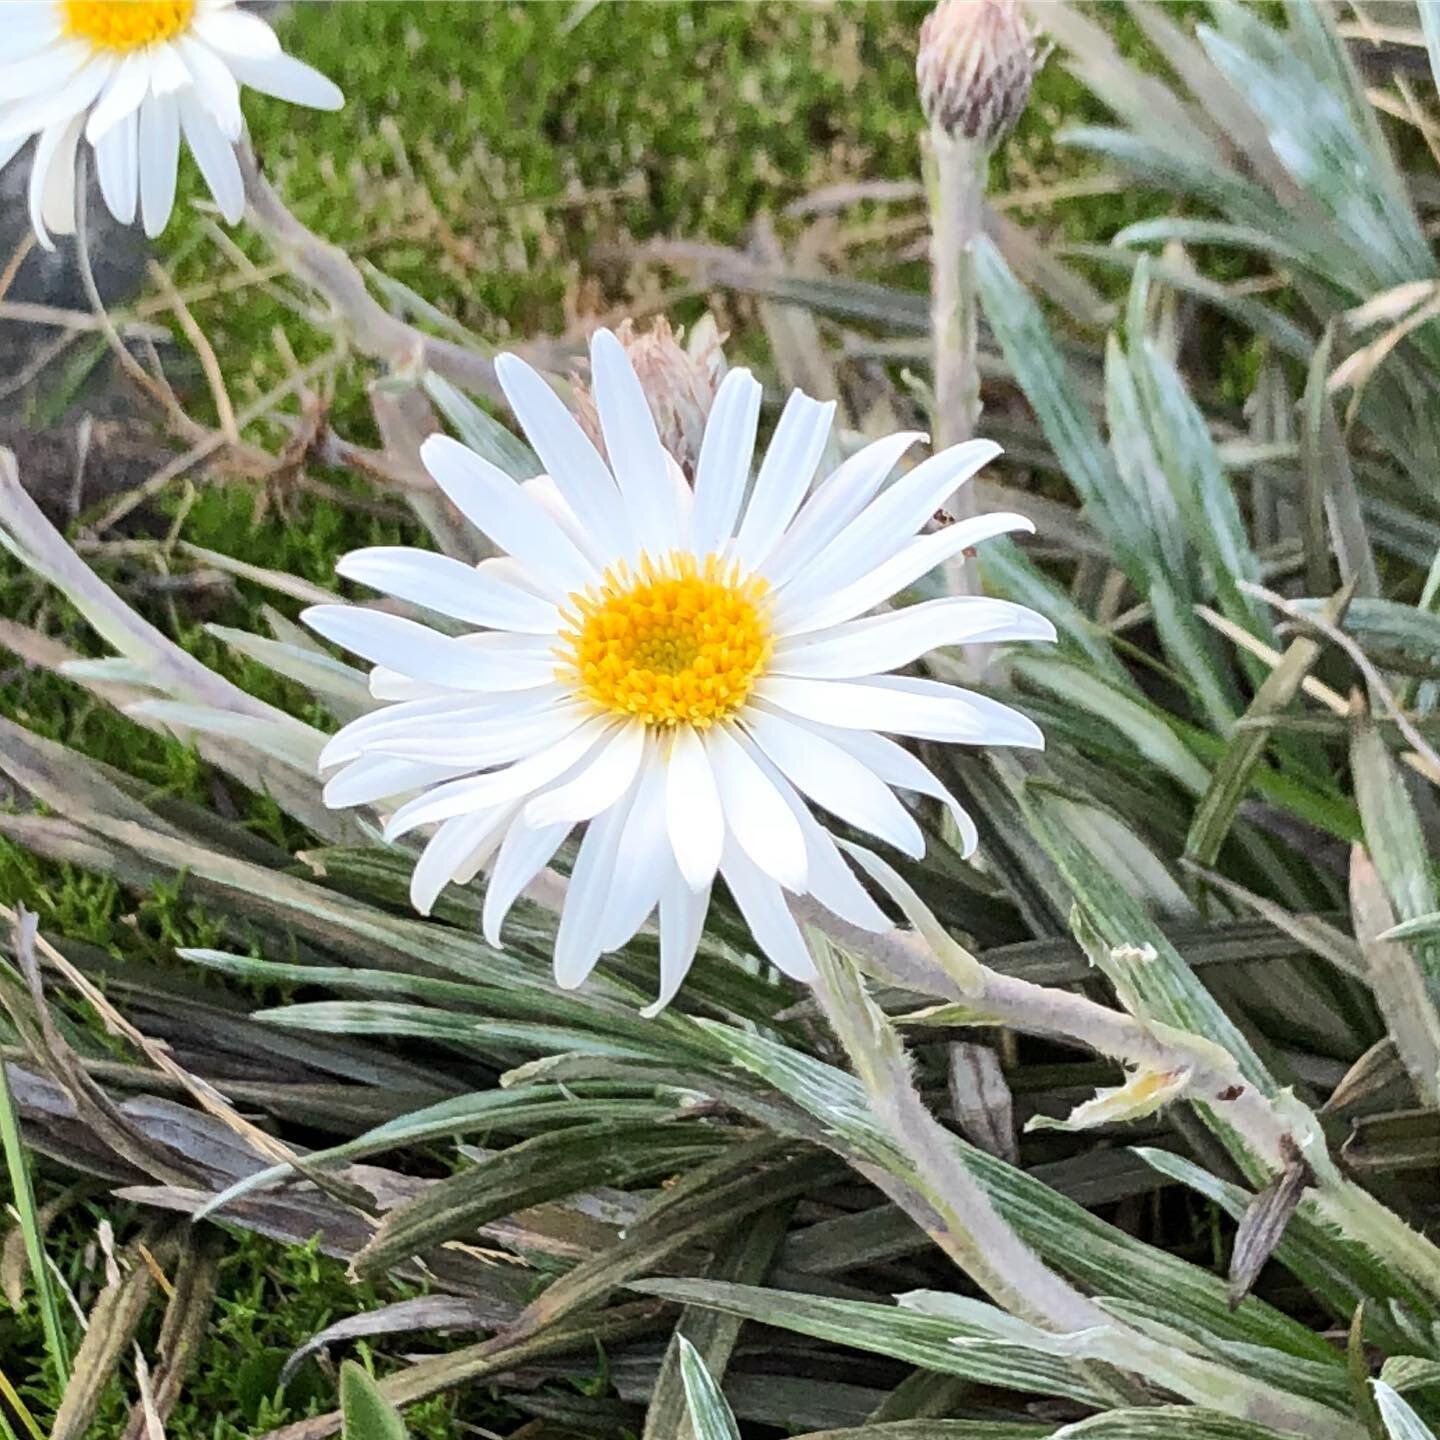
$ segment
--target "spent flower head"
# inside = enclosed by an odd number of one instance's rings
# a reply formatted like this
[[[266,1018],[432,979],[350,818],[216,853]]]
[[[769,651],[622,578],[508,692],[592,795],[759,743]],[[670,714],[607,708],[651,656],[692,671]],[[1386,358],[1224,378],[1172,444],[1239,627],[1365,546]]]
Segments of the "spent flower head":
[[[876,932],[889,926],[812,806],[917,858],[926,839],[896,789],[937,798],[973,849],[975,826],[936,776],[890,734],[950,743],[1039,747],[1043,738],[1029,718],[986,696],[929,679],[890,674],[936,646],[1054,637],[1047,620],[1011,602],[972,596],[938,599],[875,615],[869,613],[949,558],[995,535],[1034,528],[1019,514],[990,514],[924,533],[937,508],[998,451],[989,441],[955,445],[885,483],[919,433],[894,434],[862,447],[812,490],[836,407],[792,393],[751,484],[762,388],[743,367],[724,376],[704,428],[692,487],[665,446],[630,354],[613,332],[600,330],[591,341],[592,396],[605,457],[549,385],[514,355],[496,360],[499,382],[547,474],[521,483],[452,438],[430,437],[420,455],[442,491],[504,554],[474,566],[434,553],[391,546],[357,551],[340,562],[341,575],[471,629],[458,636],[364,605],[322,605],[305,613],[315,631],[372,663],[371,693],[386,704],[339,730],[322,755],[331,807],[382,804],[390,840],[423,830],[430,836],[412,874],[411,902],[427,914],[444,887],[488,871],[481,924],[495,946],[512,905],[574,831],[581,828],[553,953],[558,983],[579,986],[603,953],[621,948],[658,911],[662,1005],[675,994],[695,955],[716,881],[723,882],[763,952],[789,976],[811,978],[812,961],[785,894],[808,895],[850,923]]]
[[[234,146],[243,133],[240,86],[315,108],[336,109],[344,102],[340,90],[320,73],[283,52],[271,27],[258,16],[236,8],[235,0],[5,0],[0,12],[0,167],[36,136],[29,190],[31,221],[40,244],[52,248],[52,234],[70,234],[75,228],[76,157],[81,136],[92,146],[99,187],[109,209],[122,224],[132,224],[138,212],[148,236],[161,233],[173,209],[180,141],[183,135],[221,212],[230,224],[240,220],[246,200]]]
[[[953,138],[972,141],[989,150],[1013,130],[1025,108],[1039,63],[1036,35],[1026,17],[1021,0],[942,0],[922,24],[916,71],[922,108],[932,127]]]
[[[687,337],[674,331],[666,317],[658,317],[647,331],[638,331],[628,318],[616,327],[615,335],[623,347],[643,389],[664,448],[678,463],[688,479],[693,480],[706,423],[725,373],[722,337],[708,313]],[[602,454],[607,454],[602,424],[591,386],[577,380],[573,386],[575,408],[583,430]]]

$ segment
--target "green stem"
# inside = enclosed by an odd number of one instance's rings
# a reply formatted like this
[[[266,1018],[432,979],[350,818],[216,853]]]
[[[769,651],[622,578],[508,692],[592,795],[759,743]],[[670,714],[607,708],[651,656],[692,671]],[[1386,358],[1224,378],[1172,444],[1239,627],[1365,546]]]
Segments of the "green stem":
[[[9,1082],[7,1066],[0,1060],[0,1142],[4,1149],[14,1201],[36,1294],[47,1346],[62,1390],[69,1383],[69,1353],[42,1243],[40,1229],[20,1127]]]

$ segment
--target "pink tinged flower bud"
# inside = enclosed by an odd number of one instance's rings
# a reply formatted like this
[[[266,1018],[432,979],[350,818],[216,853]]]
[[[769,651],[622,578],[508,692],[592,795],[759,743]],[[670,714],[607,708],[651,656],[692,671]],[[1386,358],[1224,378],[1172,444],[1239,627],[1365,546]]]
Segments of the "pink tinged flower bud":
[[[713,319],[707,314],[693,329],[688,339],[674,331],[665,317],[658,318],[647,332],[639,333],[629,319],[615,328],[649,403],[662,443],[692,482],[706,421],[726,370],[720,335]],[[581,426],[603,454],[606,449],[591,388],[577,379],[573,384],[574,406]]]
[[[916,71],[922,108],[931,125],[952,138],[973,141],[989,150],[1010,133],[1023,113],[1039,62],[1035,34],[1024,14],[1020,0],[942,0],[922,24]]]

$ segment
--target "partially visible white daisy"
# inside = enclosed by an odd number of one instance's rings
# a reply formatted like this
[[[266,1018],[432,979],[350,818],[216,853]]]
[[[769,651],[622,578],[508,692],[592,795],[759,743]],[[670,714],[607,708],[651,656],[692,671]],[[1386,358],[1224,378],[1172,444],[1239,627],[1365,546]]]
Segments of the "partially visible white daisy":
[[[579,986],[602,954],[622,947],[658,909],[662,1006],[674,995],[695,955],[716,878],[722,880],[764,953],[790,977],[810,979],[812,963],[785,894],[808,895],[850,923],[879,932],[889,921],[855,877],[813,806],[915,858],[926,849],[921,829],[894,789],[935,797],[950,809],[968,852],[976,843],[973,823],[933,773],[889,734],[960,744],[1041,747],[1042,736],[1030,719],[990,698],[932,679],[888,674],[937,646],[1055,638],[1042,616],[1006,601],[966,595],[865,615],[947,559],[995,535],[1034,528],[1019,514],[992,514],[920,533],[953,491],[999,451],[985,440],[952,447],[884,484],[906,451],[924,436],[905,432],[865,445],[812,491],[835,407],[792,393],[753,483],[749,482],[762,389],[746,369],[731,370],[719,389],[701,443],[693,490],[662,446],[644,393],[618,339],[602,330],[591,344],[592,388],[608,464],[542,377],[513,355],[496,361],[504,393],[548,474],[521,484],[454,440],[436,436],[422,446],[423,463],[453,504],[505,554],[476,565],[405,547],[358,550],[341,560],[340,574],[475,630],[450,636],[409,619],[356,605],[315,606],[303,617],[317,632],[372,663],[371,693],[390,703],[342,728],[322,753],[331,807],[383,804],[388,839],[435,826],[411,879],[411,901],[426,914],[443,888],[488,870],[482,925],[495,946],[512,904],[578,826],[583,828],[559,922],[553,964],[561,986]]]
[[[180,140],[183,135],[222,214],[233,224],[244,212],[243,183],[233,146],[243,131],[240,85],[307,106],[336,110],[344,101],[338,87],[314,69],[283,53],[272,28],[259,17],[237,8],[234,0],[6,0],[0,7],[0,167],[9,162],[33,135],[37,137],[28,197],[32,223],[41,245],[52,248],[52,234],[74,233],[76,152],[82,135],[93,146],[99,184],[108,208],[122,224],[131,224],[139,211],[147,235],[162,232],[173,209]]]

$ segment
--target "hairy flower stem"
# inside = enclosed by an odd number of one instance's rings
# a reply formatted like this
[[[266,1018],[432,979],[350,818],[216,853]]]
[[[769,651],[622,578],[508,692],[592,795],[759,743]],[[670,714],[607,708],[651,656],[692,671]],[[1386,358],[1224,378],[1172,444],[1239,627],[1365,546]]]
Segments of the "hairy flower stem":
[[[844,1045],[877,1118],[901,1148],[914,1171],[913,1185],[935,1214],[926,1227],[936,1241],[1000,1306],[1043,1328],[1066,1331],[1109,1325],[1109,1317],[1069,1282],[1052,1272],[999,1215],[982,1186],[955,1157],[953,1147],[915,1089],[908,1057],[888,1020],[865,994],[857,972],[821,938],[814,944],[819,972],[814,989],[830,1025]]]
[[[932,422],[934,449],[942,449],[973,437],[981,409],[978,363],[978,322],[973,245],[981,233],[989,152],[981,142],[950,135],[933,126],[924,144],[924,164],[931,225],[931,305],[934,400]],[[954,594],[978,594],[980,586],[974,559],[960,556],[946,566],[947,588]],[[963,485],[948,506],[956,520],[975,514],[973,490]],[[977,663],[976,647],[967,647],[967,661]]]
[[[1084,996],[1004,975],[977,962],[958,975],[915,932],[895,931],[877,935],[856,928],[803,897],[791,902],[798,919],[837,942],[884,981],[963,1005],[980,1020],[1083,1046],[1134,1068],[1186,1073],[1185,1097],[1210,1109],[1242,1139],[1250,1155],[1272,1174],[1282,1172],[1287,1154],[1299,1149],[1316,1175],[1310,1197],[1322,1217],[1419,1285],[1436,1302],[1440,1302],[1440,1249],[1341,1173],[1332,1160],[1316,1117],[1288,1092],[1272,1099],[1246,1081],[1237,1062],[1222,1047],[1200,1036],[1098,1004]]]
[[[1362,1430],[1346,1417],[1297,1395],[1287,1394],[1128,1324],[1096,1303],[1048,1266],[1004,1220],[958,1154],[952,1136],[934,1119],[915,1086],[908,1056],[890,1021],[866,994],[858,970],[813,928],[812,947],[819,971],[814,990],[829,1024],[843,1043],[877,1121],[900,1153],[896,1159],[866,1167],[872,1177],[998,1305],[1056,1339],[1036,1334],[1035,1349],[1071,1358],[1088,1382],[1117,1405],[1144,1404],[1148,1394],[1131,1376],[1185,1396],[1195,1403],[1316,1440],[1360,1440]]]

